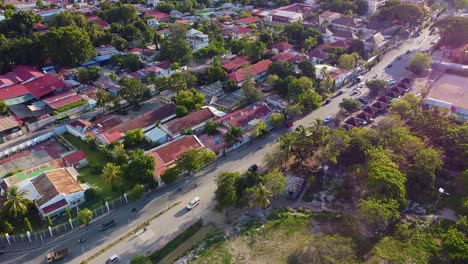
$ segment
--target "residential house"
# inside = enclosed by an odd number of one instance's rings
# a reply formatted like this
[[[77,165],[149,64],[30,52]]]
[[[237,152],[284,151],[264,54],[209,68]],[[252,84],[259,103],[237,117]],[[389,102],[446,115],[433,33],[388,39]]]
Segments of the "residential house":
[[[383,46],[384,47],[387,42],[385,39],[385,37],[380,33],[376,33],[366,40],[364,43],[367,50],[376,51],[380,50]]]
[[[192,28],[193,29],[188,30],[187,33],[187,41],[190,47],[195,51],[208,47],[209,43],[209,36],[200,31],[197,30]]]
[[[161,12],[156,10],[150,10],[145,13],[146,16],[151,17],[160,21],[166,22],[169,19],[170,15],[166,13]]]
[[[307,55],[314,65],[315,64],[320,64],[324,62],[324,61],[328,59],[328,53],[323,50],[324,49],[317,48],[307,53]]]
[[[44,172],[38,176],[24,181],[17,185],[20,190],[27,190],[28,192],[27,198],[33,201],[43,219],[46,215],[53,216],[65,210],[65,208],[73,208],[84,202],[85,198],[84,191],[90,187],[86,184],[81,184],[77,181],[78,173],[75,168],[71,167],[61,168]]]
[[[17,120],[16,121],[13,117],[7,116],[8,117],[4,117],[0,118],[0,142],[2,143],[8,139],[10,139],[14,137],[14,136],[18,136],[22,135],[22,133],[20,129],[20,125]],[[16,133],[13,135],[11,134]]]
[[[11,86],[0,88],[0,99],[3,99],[8,106],[21,104],[31,100],[35,98],[32,96],[28,89],[22,84],[16,84]]]
[[[215,118],[216,116],[214,112],[215,109],[210,107],[205,107],[195,112],[193,112],[185,116],[177,118],[166,123],[161,125],[160,128],[167,133],[170,138],[176,138],[182,135],[183,132],[189,130],[193,131],[195,134],[203,131],[206,122],[211,120]]]
[[[20,83],[24,84],[29,82],[40,77],[44,76],[45,75],[33,67],[32,66],[24,65],[19,65],[14,67],[11,71],[3,75],[0,75],[0,88],[2,88],[16,84]]]
[[[245,65],[250,63],[249,59],[243,56],[235,56],[235,57],[228,61],[224,61],[221,66],[224,69],[229,73],[230,73],[240,68]]]
[[[61,79],[55,76],[48,74],[33,80],[25,84],[26,89],[37,99],[39,99],[55,91],[59,91],[63,89],[66,85],[64,81]]]
[[[264,104],[255,104],[228,114],[213,121],[222,125],[218,130],[224,135],[231,127],[239,127],[242,131],[242,138],[239,143],[241,144],[246,142],[250,140],[253,132],[253,128],[258,124],[259,120],[263,120],[267,125],[272,112],[271,108],[267,104],[263,103]]]
[[[360,26],[357,20],[353,18],[343,16],[336,19],[334,19],[331,23],[333,29],[337,29],[346,31],[350,31],[354,33],[356,33],[359,31],[360,27]]]
[[[229,38],[235,39],[247,37],[251,35],[252,31],[253,30],[249,28],[236,25],[224,25],[223,28],[223,30],[225,38]]]
[[[267,74],[269,65],[273,62],[271,60],[267,59],[268,60],[263,60],[246,68],[238,69],[238,70],[227,75],[227,78],[233,80],[240,85],[244,81],[247,79],[252,78],[256,80],[264,78]]]
[[[65,154],[63,157],[64,162],[67,167],[73,167],[78,169],[84,167],[88,165],[87,156],[84,152],[83,150],[74,150]]]
[[[278,9],[270,12],[269,16],[265,19],[267,21],[274,25],[285,25],[297,22],[299,23],[303,21],[303,14],[294,12],[279,10]]]
[[[257,24],[261,22],[262,20],[257,17],[253,16],[249,16],[251,17],[246,17],[235,20],[236,23],[243,26],[248,26],[252,24]]]
[[[86,104],[86,102],[82,95],[76,93],[72,91],[67,91],[56,95],[47,97],[42,100],[45,103],[54,110],[56,110],[60,108],[74,103],[81,100],[85,102],[79,106]]]
[[[146,155],[154,157],[155,161],[154,175],[159,178],[169,168],[176,165],[175,163],[178,157],[184,153],[190,150],[195,149],[201,149],[205,148],[201,141],[194,135],[190,135],[186,136],[183,136],[176,139],[165,144],[150,150],[146,152]]]
[[[283,52],[287,52],[291,51],[294,47],[295,46],[286,42],[279,42],[272,44],[270,47],[270,49],[276,53]]]
[[[158,127],[154,127],[154,128],[144,133],[145,137],[146,140],[150,142],[162,144],[166,143],[169,139],[168,134],[163,130]]]
[[[322,74],[322,70],[324,69],[326,74],[327,74],[332,77],[334,81],[337,88],[341,87],[349,81],[353,71],[349,71],[331,66],[332,65],[317,64],[315,66],[317,79],[321,79],[325,78],[324,74]]]
[[[328,10],[326,11],[325,11],[321,14],[318,16],[322,19],[325,20],[327,24],[330,24],[335,20],[341,17],[342,15],[341,13],[333,12]],[[320,25],[324,23],[323,21]]]
[[[344,40],[351,39],[358,39],[358,38],[354,33],[350,31],[337,29],[333,29],[333,37],[334,41]]]
[[[113,142],[122,140],[124,136],[127,131],[135,129],[140,128],[145,132],[155,127],[160,124],[164,123],[170,120],[175,117],[175,104],[171,103],[172,104],[167,104],[158,108],[143,114],[137,117],[126,122],[121,123],[109,129],[102,132],[95,137],[100,143],[105,144],[109,144]]]

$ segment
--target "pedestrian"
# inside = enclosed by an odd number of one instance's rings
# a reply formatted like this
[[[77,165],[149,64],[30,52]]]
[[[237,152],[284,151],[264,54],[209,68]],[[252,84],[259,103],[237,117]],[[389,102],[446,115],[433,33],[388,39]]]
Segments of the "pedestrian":
[[[225,211],[225,215],[228,215],[228,211],[226,209]]]

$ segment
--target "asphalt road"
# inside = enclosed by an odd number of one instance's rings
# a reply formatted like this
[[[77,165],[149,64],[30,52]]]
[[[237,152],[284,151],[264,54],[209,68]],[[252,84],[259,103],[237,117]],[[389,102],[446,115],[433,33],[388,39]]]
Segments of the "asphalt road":
[[[215,177],[222,171],[244,171],[253,164],[261,164],[264,156],[271,150],[277,139],[286,130],[278,130],[267,137],[253,142],[219,160],[214,164],[179,184],[160,191],[137,204],[132,204],[114,211],[102,219],[97,220],[90,224],[86,229],[72,235],[68,234],[62,238],[36,249],[22,251],[14,253],[6,253],[0,257],[0,263],[44,263],[46,252],[67,247],[70,254],[65,258],[65,263],[77,263],[119,238],[171,204],[177,201],[182,201],[179,205],[171,209],[166,213],[152,221],[146,232],[141,231],[133,236],[118,244],[92,261],[91,263],[104,263],[109,256],[116,254],[121,257],[121,263],[128,263],[134,255],[147,252],[160,244],[170,240],[180,229],[199,217],[209,220],[212,217],[222,217],[219,213],[213,212],[214,205]],[[404,69],[411,54],[406,56],[406,51],[425,50],[430,47],[430,42],[433,36],[428,37],[428,30],[424,30],[420,36],[415,39],[405,42],[398,48],[387,53],[378,65],[363,76],[365,80],[371,79],[376,73],[384,79],[392,78],[397,81],[410,74]],[[338,110],[338,105],[344,98],[351,97],[349,93],[354,87],[346,88],[345,93],[335,98],[328,104],[295,122],[295,126],[301,125],[308,126],[317,118],[323,119],[327,116],[334,115]],[[117,224],[114,228],[102,232],[98,230],[99,224],[110,218],[116,219]],[[185,210],[185,206],[194,196],[198,196],[202,199],[200,205],[191,211]],[[83,237],[87,240],[83,244],[78,244],[79,237]],[[362,88],[361,95],[367,93],[367,88]],[[137,212],[130,212],[133,207],[137,208]],[[390,63],[394,64],[392,68],[386,68]],[[179,186],[184,186],[182,191],[177,190]],[[13,248],[6,247],[5,251],[13,250]],[[397,60],[398,56],[403,56],[401,60]],[[198,187],[192,187],[195,182]],[[16,247],[15,250],[23,250]]]

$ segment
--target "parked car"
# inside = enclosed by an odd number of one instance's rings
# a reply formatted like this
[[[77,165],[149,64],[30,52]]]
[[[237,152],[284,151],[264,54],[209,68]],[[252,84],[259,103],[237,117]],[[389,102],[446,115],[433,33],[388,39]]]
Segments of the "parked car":
[[[363,104],[368,104],[368,100],[365,98],[362,97],[357,100]]]
[[[118,255],[112,255],[111,257],[106,260],[106,264],[115,263],[119,261],[120,259]]]
[[[105,222],[100,225],[99,230],[103,231],[108,229],[111,228],[111,227],[116,225],[116,223],[114,219],[110,219],[112,220],[109,220]]]
[[[57,251],[52,251],[48,253],[46,257],[47,263],[50,263],[64,259],[64,257],[68,254],[68,250],[69,249],[65,248]]]
[[[350,96],[354,96],[358,94],[360,92],[356,91],[354,91],[350,93]]]
[[[331,103],[332,100],[331,99],[327,99],[323,104],[323,105],[327,105],[327,104]]]
[[[397,82],[396,81],[392,79],[390,79],[388,80],[387,81],[389,85],[393,85]]]
[[[344,94],[344,92],[345,91],[342,90],[338,91],[337,95],[339,96],[340,95]]]
[[[373,77],[373,79],[376,79],[378,76],[378,74],[375,74]]]
[[[328,116],[324,118],[324,124],[326,124],[330,123],[333,119],[333,117],[332,116]]]
[[[186,208],[189,210],[191,210],[199,204],[201,199],[197,196],[195,197],[187,204]]]
[[[258,166],[256,164],[254,164],[252,165],[248,168],[249,173],[250,172],[254,172],[258,170]]]

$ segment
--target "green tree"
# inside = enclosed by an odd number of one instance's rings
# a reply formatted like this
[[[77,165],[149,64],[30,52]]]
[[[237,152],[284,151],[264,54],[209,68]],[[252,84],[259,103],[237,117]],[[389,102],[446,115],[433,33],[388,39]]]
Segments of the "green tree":
[[[431,56],[425,53],[420,52],[416,52],[411,58],[409,62],[409,68],[413,73],[417,74],[421,74],[425,71],[430,68],[432,64],[432,60]]]
[[[338,62],[340,67],[341,68],[349,70],[354,68],[355,64],[355,60],[354,56],[353,56],[349,54],[342,54],[339,58]]]
[[[129,23],[137,18],[138,13],[136,8],[132,5],[128,4],[124,4],[122,5],[116,5],[108,9],[104,10],[101,14],[102,18],[107,22],[109,23],[118,22],[122,24],[126,24]]]
[[[219,133],[217,129],[219,126],[220,128],[220,123],[215,123],[211,121],[207,121],[205,124],[204,133],[205,133],[209,135],[214,135]]]
[[[64,11],[59,13],[53,16],[49,26],[57,28],[69,26],[75,26],[84,29],[89,25],[89,22],[85,15],[81,13],[77,12],[71,12],[67,10]]]
[[[242,135],[242,131],[239,127],[235,126],[231,126],[225,134],[224,137],[225,142],[227,146],[230,146],[239,141]]]
[[[67,206],[65,209],[66,214],[68,219],[72,219],[72,216],[69,208]]]
[[[299,95],[297,99],[297,104],[299,105],[302,112],[309,112],[313,110],[318,109],[322,100],[322,96],[321,96],[313,90],[309,90],[304,93]]]
[[[6,233],[12,234],[14,231],[14,227],[6,220],[4,220],[2,224],[2,230]]]
[[[207,72],[208,78],[210,82],[222,81],[225,77],[227,74],[225,70],[221,67],[221,62],[218,56],[213,59],[212,65],[208,68]]]
[[[170,25],[169,29],[170,33],[167,39],[164,40],[161,46],[160,56],[164,59],[168,59],[173,62],[176,62],[182,65],[185,65],[192,61],[192,55],[193,51],[188,44],[186,38],[187,29],[184,25],[175,23],[177,24]]]
[[[145,192],[146,191],[145,187],[141,184],[136,184],[132,189],[128,191],[128,195],[131,200],[135,201],[141,198],[141,197]]]
[[[388,85],[388,84],[385,80],[377,79],[376,80],[372,80],[366,81],[366,85],[369,89],[369,96],[374,97],[378,96],[380,94],[387,89]]]
[[[177,118],[178,117],[182,117],[188,114],[189,112],[189,111],[185,106],[179,105],[177,107],[176,105],[176,110],[175,110]]]
[[[53,28],[40,36],[40,40],[46,54],[57,63],[70,67],[75,67],[80,64],[89,60],[94,55],[95,51],[88,34],[84,30],[74,26],[65,26],[67,27]]]
[[[4,205],[2,209],[2,212],[14,219],[23,216],[27,213],[29,205],[33,202],[29,199],[27,197],[29,193],[27,190],[21,190],[16,186],[11,186],[5,191],[3,195],[5,200]]]
[[[352,238],[344,237],[337,235],[320,235],[309,241],[308,245],[303,252],[299,255],[298,260],[298,264],[315,263],[336,263],[349,264],[358,263],[355,251],[356,251],[356,246],[353,241]]]
[[[286,61],[281,60],[277,60],[270,64],[270,65],[268,69],[268,73],[271,75],[276,75],[280,78],[283,79],[291,75],[293,75],[293,65],[290,63]]]
[[[264,52],[266,47],[264,43],[257,41],[247,41],[243,49],[243,55],[244,55],[254,60],[260,60]]]
[[[118,92],[120,96],[134,106],[134,108],[139,108],[139,105],[142,100],[148,96],[150,92],[149,88],[140,81],[136,79],[130,78],[125,78],[120,81],[121,88]]]
[[[30,232],[31,232],[32,234],[33,230],[32,226],[28,218],[26,217],[25,216],[24,221],[25,229]]]
[[[248,189],[248,193],[252,194],[253,197],[252,201],[253,205],[263,209],[267,208],[270,204],[269,196],[270,198],[272,195],[272,193],[264,184],[260,183],[259,184],[253,187]]]
[[[269,121],[270,125],[276,128],[278,128],[284,126],[285,122],[285,118],[283,114],[277,113],[272,113],[269,119]]]
[[[442,235],[443,241],[443,249],[447,254],[450,260],[454,261],[454,263],[465,263],[468,259],[468,240],[465,234],[453,227],[450,227],[446,233]]]
[[[78,71],[78,80],[83,83],[88,82],[90,79],[88,70],[85,68],[80,68]]]
[[[264,121],[260,119],[256,125],[254,126],[252,136],[254,138],[260,137],[261,136],[268,132],[267,127],[267,126]]]
[[[126,49],[128,46],[128,41],[123,38],[116,36],[112,38],[112,43],[111,41],[112,46],[114,46],[118,51],[122,51]]]
[[[137,150],[130,152],[130,162],[123,167],[123,175],[127,182],[134,184],[138,183],[141,184],[148,184],[149,188],[154,188],[156,184],[154,179],[155,159],[151,156],[145,155],[143,149],[137,149]]]
[[[360,214],[366,222],[368,224],[375,228],[383,228],[387,226],[390,220],[394,220],[399,219],[400,215],[398,210],[399,206],[398,201],[390,199],[388,200],[379,200],[370,198],[368,199],[361,199],[359,203],[359,212]]]
[[[262,181],[265,185],[270,191],[272,195],[277,195],[283,193],[286,189],[286,178],[283,174],[283,173],[278,170],[277,170],[270,172],[262,177]]]
[[[2,115],[6,115],[8,111],[8,107],[5,101],[6,100],[0,99],[0,114]]]
[[[185,152],[177,158],[176,162],[177,166],[180,171],[186,171],[190,174],[191,172],[199,169],[205,164],[211,162],[217,158],[214,152],[208,149],[198,150],[200,149],[193,149]]]
[[[139,255],[135,256],[131,261],[130,264],[152,264],[152,263],[151,259],[143,255]]]
[[[468,39],[468,27],[466,26],[468,22],[468,17],[462,17],[460,16],[456,17],[452,16],[448,16],[434,23],[433,27],[437,28],[441,39],[439,43],[442,45],[446,45],[449,44],[455,46],[461,45],[467,43]]]
[[[215,192],[215,195],[217,203],[216,207],[219,209],[228,208],[234,206],[238,201],[237,190],[236,186],[240,180],[241,176],[239,172],[223,172],[218,175],[216,180],[217,188]]]
[[[138,128],[134,129],[133,129],[126,132],[124,136],[124,145],[127,146],[134,146],[144,141],[145,137],[143,130],[144,129]]]
[[[316,78],[316,72],[314,64],[310,61],[308,60],[304,60],[300,62],[298,66],[302,74],[303,75],[313,80]]]
[[[93,215],[92,211],[86,208],[84,208],[78,212],[77,217],[80,223],[86,225],[88,225],[91,220],[93,219]]]
[[[316,39],[312,37],[308,37],[304,40],[303,47],[304,47],[304,51],[307,52],[309,51],[317,45],[318,43],[317,39]]]
[[[343,100],[344,101],[340,102],[339,107],[345,110],[350,113],[352,113],[357,111],[360,109],[361,105],[359,102],[351,98],[343,98]]]
[[[196,89],[192,88],[191,90],[181,90],[174,99],[175,103],[179,106],[183,106],[189,111],[199,110],[205,103],[205,98],[204,94],[200,93]]]
[[[10,9],[7,9],[5,15],[8,19],[1,21],[0,26],[0,33],[5,35],[7,37],[18,37],[16,36],[28,37],[32,34],[32,30],[34,26],[42,21],[42,18],[31,11],[20,11],[16,12]]]
[[[131,42],[136,40],[142,38],[142,35],[139,29],[133,25],[126,25],[123,29],[121,33],[121,36],[126,40]]]
[[[257,102],[262,99],[264,95],[261,91],[262,90],[257,89],[252,81],[248,80],[244,81],[241,88],[242,90],[242,98],[241,100],[245,106],[252,103]]]
[[[122,165],[127,163],[128,159],[128,155],[126,152],[124,148],[124,144],[120,143],[116,143],[112,149],[112,157],[114,162],[118,165]],[[139,137],[137,136],[136,136],[134,137]]]
[[[416,198],[425,198],[427,199],[431,197],[433,192],[434,187],[434,183],[436,176],[435,172],[439,169],[442,164],[442,160],[440,158],[440,154],[436,150],[431,148],[427,148],[419,151],[414,158],[414,163],[410,165],[407,174],[407,183],[408,189],[412,191],[409,193],[410,197]]]
[[[122,177],[122,171],[121,167],[112,163],[108,163],[103,167],[102,171],[102,175],[105,183],[110,185],[115,188],[116,187],[121,185],[123,180]]]
[[[45,215],[45,221],[48,226],[53,226],[53,223],[49,215]]]
[[[98,89],[96,96],[97,106],[101,107],[105,107],[110,103],[113,101],[113,96],[109,93],[106,91],[102,89]]]
[[[144,66],[142,61],[141,61],[139,56],[135,54],[128,54],[123,61],[123,67],[127,69],[132,72],[137,70]]]
[[[175,167],[168,168],[165,172],[161,177],[161,178],[165,183],[169,184],[177,180],[180,174],[181,174],[179,169],[176,165]]]

